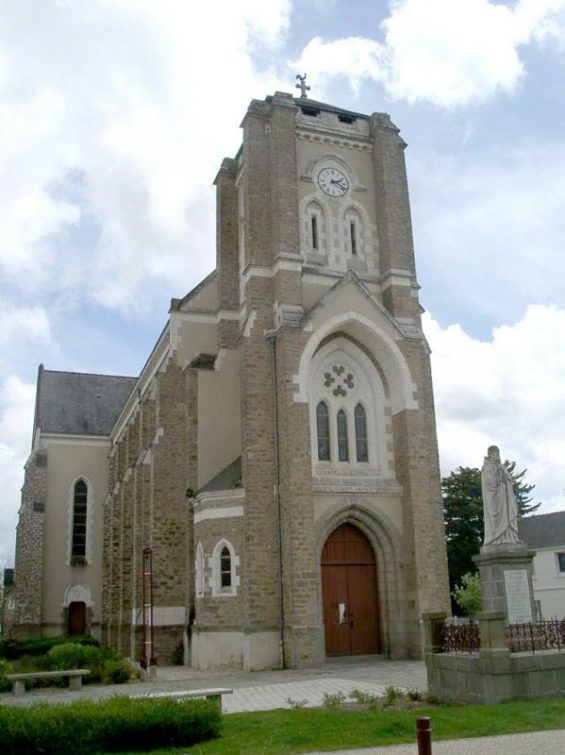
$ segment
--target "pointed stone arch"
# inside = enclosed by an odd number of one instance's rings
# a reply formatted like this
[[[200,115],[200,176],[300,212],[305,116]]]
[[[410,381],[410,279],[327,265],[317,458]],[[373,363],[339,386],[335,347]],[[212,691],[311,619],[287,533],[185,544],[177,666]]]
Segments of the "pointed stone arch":
[[[381,645],[381,653],[391,657],[403,657],[406,642],[401,595],[404,591],[402,562],[400,556],[401,550],[400,533],[394,524],[385,513],[363,503],[361,497],[351,496],[345,501],[339,502],[328,508],[316,523],[317,560],[319,571],[319,578],[321,583],[321,563],[323,548],[330,535],[343,524],[352,524],[366,537],[374,551],[378,577],[378,595],[380,619]],[[320,616],[324,606],[320,605]]]
[[[321,343],[330,336],[341,331],[358,343],[372,356],[384,376],[390,395],[392,415],[404,409],[416,409],[418,405],[414,397],[415,389],[408,364],[398,346],[390,334],[390,329],[356,311],[346,311],[331,317],[317,327],[308,340],[301,355],[298,372],[294,377],[294,381],[298,386],[298,390],[294,397],[295,402],[308,402],[308,380],[313,357]]]

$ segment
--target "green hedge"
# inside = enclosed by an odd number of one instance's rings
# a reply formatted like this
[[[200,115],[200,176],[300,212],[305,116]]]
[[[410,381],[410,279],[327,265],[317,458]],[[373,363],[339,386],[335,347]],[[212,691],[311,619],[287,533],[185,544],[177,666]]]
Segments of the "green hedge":
[[[125,697],[114,697],[110,699],[95,701],[83,701],[67,704],[52,705],[44,703],[24,707],[0,705],[0,752],[21,755],[73,753],[113,752],[187,746],[220,736],[220,714],[215,702],[202,700],[180,701],[168,699],[132,699]]]
[[[0,693],[9,690],[11,685],[5,678],[6,673],[64,670],[84,668],[89,670],[90,674],[84,677],[83,682],[90,683],[103,681],[116,684],[125,683],[138,673],[127,659],[119,657],[112,649],[74,643],[56,644],[46,654],[39,656],[26,655],[14,661],[10,661],[0,658]],[[58,678],[28,680],[26,684],[29,688],[38,687],[64,686],[64,681]]]
[[[57,636],[59,637],[42,638],[26,640],[9,639],[0,641],[0,658],[4,658],[8,660],[15,660],[20,658],[25,655],[30,656],[39,656],[48,653],[50,649],[61,644],[72,643],[88,646],[99,646],[99,642],[91,637],[79,637]]]

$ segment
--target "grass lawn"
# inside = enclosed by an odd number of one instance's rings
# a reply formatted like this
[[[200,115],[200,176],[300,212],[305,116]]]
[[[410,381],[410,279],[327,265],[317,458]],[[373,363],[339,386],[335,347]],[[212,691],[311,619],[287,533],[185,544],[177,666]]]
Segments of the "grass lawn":
[[[229,715],[223,716],[223,738],[188,747],[156,750],[152,753],[186,753],[192,755],[288,755],[315,750],[329,751],[344,748],[358,748],[415,742],[415,719],[422,714],[432,717],[433,740],[493,735],[565,728],[565,697],[512,702],[489,706],[447,705],[426,706],[408,711],[382,710],[362,710],[339,708],[284,710]]]

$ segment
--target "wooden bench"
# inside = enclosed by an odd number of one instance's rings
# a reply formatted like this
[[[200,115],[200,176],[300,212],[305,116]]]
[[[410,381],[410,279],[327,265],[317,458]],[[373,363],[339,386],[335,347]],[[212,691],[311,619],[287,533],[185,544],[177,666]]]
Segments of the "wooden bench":
[[[212,688],[208,689],[182,690],[148,693],[144,694],[130,695],[130,697],[137,698],[149,698],[153,699],[162,698],[188,699],[195,698],[204,698],[213,700],[217,705],[221,713],[222,710],[222,695],[228,694],[232,694],[233,690],[229,688]]]
[[[74,669],[72,670],[43,671],[24,673],[8,674],[4,677],[12,682],[12,694],[15,696],[22,696],[25,692],[25,682],[28,680],[39,679],[62,678],[69,678],[69,689],[74,691],[82,689],[82,677],[91,673],[88,669]]]

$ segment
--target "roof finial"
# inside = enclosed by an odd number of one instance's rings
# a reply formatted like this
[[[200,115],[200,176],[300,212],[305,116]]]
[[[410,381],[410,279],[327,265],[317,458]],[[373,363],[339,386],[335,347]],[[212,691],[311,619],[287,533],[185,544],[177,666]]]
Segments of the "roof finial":
[[[297,75],[296,78],[300,81],[295,86],[301,90],[301,98],[307,98],[307,92],[312,88],[305,83],[307,74],[306,73],[303,75]]]

